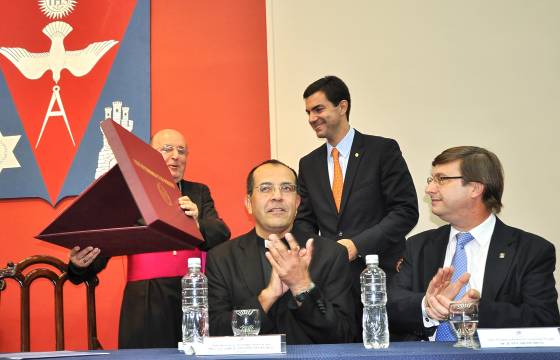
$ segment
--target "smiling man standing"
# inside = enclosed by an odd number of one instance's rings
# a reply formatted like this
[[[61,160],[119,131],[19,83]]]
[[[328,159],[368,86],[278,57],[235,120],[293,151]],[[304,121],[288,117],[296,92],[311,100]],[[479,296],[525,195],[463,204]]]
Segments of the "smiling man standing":
[[[365,254],[378,254],[389,284],[397,270],[397,263],[405,248],[405,237],[416,224],[418,219],[417,195],[407,165],[395,140],[381,137],[362,134],[349,125],[351,102],[349,90],[345,83],[336,76],[326,76],[309,85],[303,95],[309,123],[318,138],[326,139],[326,143],[302,158],[299,164],[299,183],[301,194],[301,201],[294,227],[304,231],[316,233],[335,241],[347,248],[352,270],[353,295],[357,307],[361,309],[359,275],[365,267]],[[361,325],[361,311],[357,311],[356,321]]]
[[[315,236],[313,240],[301,233],[290,233],[300,199],[297,190],[297,177],[295,171],[277,160],[269,160],[253,168],[247,177],[247,194],[245,205],[248,212],[254,219],[256,227],[248,233],[218,246],[208,253],[207,272],[209,287],[209,301],[210,335],[215,336],[232,335],[231,318],[233,309],[259,309],[261,318],[261,334],[286,334],[287,344],[333,343],[351,342],[355,336],[354,309],[350,289],[350,275],[346,252],[333,242]]]

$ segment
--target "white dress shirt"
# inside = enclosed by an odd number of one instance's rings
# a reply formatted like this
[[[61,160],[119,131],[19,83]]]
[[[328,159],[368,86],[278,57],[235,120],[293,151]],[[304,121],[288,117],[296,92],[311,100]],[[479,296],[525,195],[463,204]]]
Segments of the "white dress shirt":
[[[469,282],[466,289],[475,289],[479,291],[482,297],[482,291],[485,268],[491,237],[493,233],[496,221],[495,215],[491,214],[486,220],[474,228],[468,231],[475,239],[465,244],[465,250],[467,258],[467,270],[471,275]],[[457,243],[456,235],[461,232],[452,226],[450,232],[444,263],[444,267],[450,267],[454,255]],[[427,314],[423,298],[421,305],[422,309],[423,322],[425,327],[431,327],[439,325],[439,321],[429,318]],[[433,340],[435,334],[429,339]]]
[[[339,152],[339,161],[342,171],[343,179],[344,181],[349,158],[354,136],[355,131],[351,126],[349,130],[343,139],[338,143],[336,147]],[[331,188],[332,188],[334,173],[334,160],[332,156],[332,150],[334,147],[327,142],[327,161],[329,177]]]

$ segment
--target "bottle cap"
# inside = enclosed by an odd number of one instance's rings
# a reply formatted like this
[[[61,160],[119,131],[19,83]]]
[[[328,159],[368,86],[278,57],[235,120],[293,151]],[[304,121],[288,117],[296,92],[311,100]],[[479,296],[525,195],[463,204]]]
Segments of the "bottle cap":
[[[366,255],[366,265],[373,264],[378,265],[379,263],[378,255],[376,254],[372,254],[374,255]]]
[[[189,268],[194,267],[201,267],[201,259],[199,258],[191,257],[193,258],[188,258],[188,266]]]

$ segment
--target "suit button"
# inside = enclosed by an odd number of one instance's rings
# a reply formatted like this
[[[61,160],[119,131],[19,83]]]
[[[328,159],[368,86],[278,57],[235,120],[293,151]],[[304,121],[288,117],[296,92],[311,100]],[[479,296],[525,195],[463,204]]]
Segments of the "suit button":
[[[326,307],[323,301],[319,299],[320,300],[316,300],[316,303],[319,309],[319,310],[323,315],[326,314]]]

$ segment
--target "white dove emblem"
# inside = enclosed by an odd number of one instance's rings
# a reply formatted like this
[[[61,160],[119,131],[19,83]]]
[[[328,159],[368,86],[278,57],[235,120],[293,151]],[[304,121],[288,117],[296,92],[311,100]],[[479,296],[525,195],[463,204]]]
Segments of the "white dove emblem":
[[[119,41],[111,40],[92,43],[82,50],[70,51],[66,51],[64,47],[64,38],[74,29],[68,24],[61,21],[49,23],[42,31],[42,32],[51,39],[51,46],[49,52],[37,53],[32,53],[22,48],[16,48],[0,47],[0,53],[10,60],[27,79],[39,79],[46,71],[51,70],[54,82],[58,83],[62,69],[68,69],[74,76],[79,77],[83,76],[90,72],[91,70],[104,54],[114,46]]]
[[[87,75],[105,53],[111,49],[119,41],[111,40],[92,43],[82,50],[68,51],[64,48],[64,38],[74,29],[70,25],[62,21],[55,21],[44,27],[42,32],[51,39],[51,45],[49,52],[37,53],[32,53],[22,48],[16,48],[0,47],[0,53],[13,63],[20,72],[27,78],[33,80],[41,78],[46,71],[51,70],[55,84],[52,95],[35,147],[37,148],[49,119],[58,116],[62,116],[74,147],[75,142],[61,98],[59,82],[62,70],[66,69],[76,77]],[[53,110],[55,102],[60,110]]]

